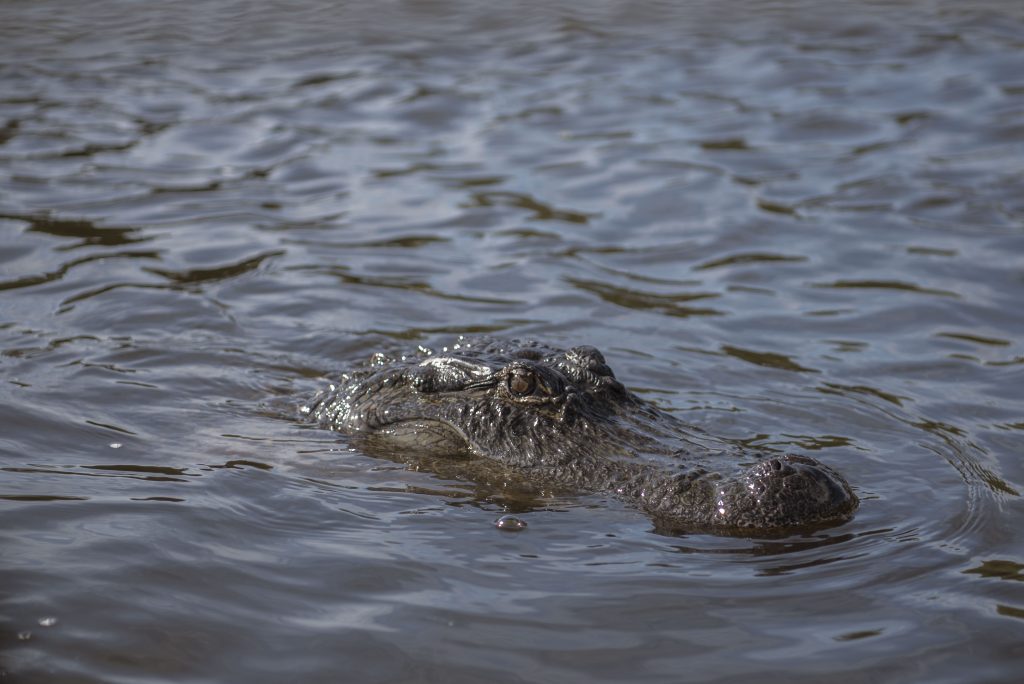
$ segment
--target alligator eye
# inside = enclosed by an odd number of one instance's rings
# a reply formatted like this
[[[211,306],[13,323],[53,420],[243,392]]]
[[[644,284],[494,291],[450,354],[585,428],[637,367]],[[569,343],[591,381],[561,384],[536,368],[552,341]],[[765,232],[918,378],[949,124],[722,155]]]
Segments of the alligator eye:
[[[515,396],[526,396],[532,394],[536,386],[536,378],[533,372],[522,368],[515,368],[508,377],[507,383],[509,391]]]

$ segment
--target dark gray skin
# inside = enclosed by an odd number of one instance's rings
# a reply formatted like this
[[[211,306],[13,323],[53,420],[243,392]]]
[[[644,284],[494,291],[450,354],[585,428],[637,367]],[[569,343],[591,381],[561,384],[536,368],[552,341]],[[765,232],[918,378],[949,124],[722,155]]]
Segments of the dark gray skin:
[[[592,347],[575,347],[564,351],[535,343],[462,339],[451,351],[435,354],[424,350],[412,357],[391,358],[378,354],[365,366],[345,374],[303,410],[324,426],[355,437],[368,452],[410,452],[423,456],[481,457],[494,460],[522,474],[529,481],[582,492],[609,493],[649,514],[662,527],[729,534],[835,524],[851,517],[859,501],[841,475],[810,457],[795,455],[766,457],[741,453],[695,430],[628,391],[614,376],[601,353]]]

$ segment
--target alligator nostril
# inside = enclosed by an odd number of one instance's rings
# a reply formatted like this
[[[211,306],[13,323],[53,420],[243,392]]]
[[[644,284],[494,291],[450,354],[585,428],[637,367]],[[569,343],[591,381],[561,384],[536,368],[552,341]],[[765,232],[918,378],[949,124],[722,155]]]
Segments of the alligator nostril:
[[[781,472],[783,469],[783,465],[780,460],[776,459],[771,459],[770,464],[772,469],[777,472]]]

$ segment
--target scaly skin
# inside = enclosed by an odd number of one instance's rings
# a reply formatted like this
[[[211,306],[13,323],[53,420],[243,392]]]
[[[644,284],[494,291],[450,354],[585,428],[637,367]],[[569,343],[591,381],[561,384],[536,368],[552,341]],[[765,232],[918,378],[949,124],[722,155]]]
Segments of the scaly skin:
[[[607,492],[644,510],[663,526],[728,533],[836,523],[851,517],[859,502],[841,475],[810,457],[794,455],[777,456],[755,461],[711,440],[631,393],[615,378],[600,352],[591,347],[576,347],[563,351],[527,341],[460,340],[450,353],[436,354],[424,351],[411,358],[374,357],[368,365],[344,374],[337,385],[318,395],[305,411],[322,425],[349,435],[364,437],[369,450],[405,450],[429,456],[475,456],[493,459],[522,473],[528,479],[585,492]]]

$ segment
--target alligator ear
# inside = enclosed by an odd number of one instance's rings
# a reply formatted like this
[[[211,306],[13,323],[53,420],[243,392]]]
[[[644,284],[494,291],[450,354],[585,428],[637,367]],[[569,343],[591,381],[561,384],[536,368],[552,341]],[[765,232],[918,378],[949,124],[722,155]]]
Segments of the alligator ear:
[[[583,377],[593,376],[614,378],[614,373],[607,364],[601,352],[592,346],[579,346],[572,348],[565,352],[564,365],[571,375],[579,375]]]
[[[586,389],[612,393],[619,396],[624,396],[628,394],[624,386],[616,379],[613,371],[606,363],[602,353],[594,347],[588,346],[578,346],[568,350],[559,365],[574,383],[585,386]]]
[[[490,367],[454,357],[430,357],[410,370],[414,387],[422,393],[433,393],[455,391],[482,386],[491,386],[496,382],[493,378],[494,372]]]
[[[545,355],[542,350],[535,348],[523,348],[516,351],[510,356],[515,359],[521,359],[535,361],[540,361],[544,359]]]

